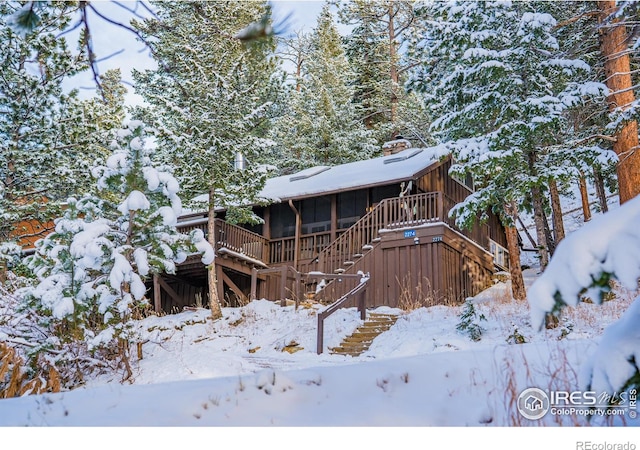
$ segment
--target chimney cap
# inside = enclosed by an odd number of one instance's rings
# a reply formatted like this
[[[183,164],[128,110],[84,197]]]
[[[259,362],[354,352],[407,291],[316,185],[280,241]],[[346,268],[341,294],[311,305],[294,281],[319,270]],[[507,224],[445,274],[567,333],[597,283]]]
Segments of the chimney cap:
[[[396,139],[389,141],[385,142],[382,147],[384,149],[392,148],[401,147],[404,149],[412,147],[411,146],[411,142],[399,135],[398,139]]]
[[[399,138],[391,141],[385,142],[382,147],[384,156],[389,156],[387,155],[395,154],[412,147],[411,142],[399,136]]]

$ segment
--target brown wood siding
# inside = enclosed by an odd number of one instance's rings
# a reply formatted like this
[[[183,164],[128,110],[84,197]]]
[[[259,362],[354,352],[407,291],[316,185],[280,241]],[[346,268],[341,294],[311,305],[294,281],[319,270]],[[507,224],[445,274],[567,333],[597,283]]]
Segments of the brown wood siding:
[[[466,186],[449,176],[448,172],[452,165],[452,160],[449,158],[441,164],[437,166],[421,177],[418,181],[418,186],[421,191],[426,192],[443,192],[447,203],[445,207],[446,213],[456,204],[462,202],[472,191]],[[497,215],[489,210],[487,223],[483,225],[475,224],[473,231],[462,231],[484,247],[488,249],[488,243],[486,239],[488,232],[488,237],[502,246],[507,248],[506,237],[504,228]],[[450,219],[449,224],[454,227],[454,221]]]
[[[416,245],[412,237],[404,238],[404,230],[387,231],[378,245],[344,273],[354,274],[360,271],[370,274],[370,281],[366,296],[368,307],[384,306],[403,307],[420,302],[426,306],[434,304],[460,304],[466,297],[475,295],[489,285],[493,271],[493,263],[490,255],[444,224],[437,224],[432,226],[414,229],[420,242]],[[340,283],[334,282],[325,289],[321,298],[328,302],[335,300],[354,287],[355,280],[345,280]],[[356,306],[354,302],[348,306]]]
[[[489,227],[489,238],[506,248],[508,247],[507,242],[505,229],[500,220],[498,216],[493,213],[489,213],[489,220],[486,222]]]

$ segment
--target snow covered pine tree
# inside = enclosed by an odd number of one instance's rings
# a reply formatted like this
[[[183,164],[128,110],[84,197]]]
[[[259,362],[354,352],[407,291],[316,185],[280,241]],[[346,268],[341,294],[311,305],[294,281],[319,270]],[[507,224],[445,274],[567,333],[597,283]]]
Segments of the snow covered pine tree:
[[[171,174],[153,167],[148,149],[144,147],[145,132],[142,122],[132,121],[127,128],[119,130],[111,146],[114,150],[104,166],[95,167],[92,171],[98,181],[99,197],[87,196],[79,200],[71,199],[65,215],[56,221],[56,231],[38,243],[36,253],[28,262],[40,281],[36,287],[25,290],[26,308],[35,308],[41,315],[54,339],[42,344],[59,346],[56,358],[62,363],[69,356],[65,352],[64,343],[81,342],[87,350],[97,352],[107,359],[114,356],[118,367],[125,366],[124,379],[130,377],[129,348],[134,339],[132,321],[141,316],[148,305],[144,280],[153,273],[175,273],[177,263],[184,261],[189,254],[202,253],[202,264],[210,264],[214,257],[213,249],[206,240],[201,230],[195,230],[189,235],[180,234],[175,227],[182,207],[178,196],[179,184]]]

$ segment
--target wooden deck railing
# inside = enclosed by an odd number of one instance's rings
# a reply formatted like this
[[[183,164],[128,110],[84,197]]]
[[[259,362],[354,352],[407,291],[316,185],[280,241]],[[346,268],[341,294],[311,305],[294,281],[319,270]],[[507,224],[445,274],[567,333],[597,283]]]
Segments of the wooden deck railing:
[[[268,261],[270,248],[269,241],[261,235],[232,224],[220,219],[215,219],[216,245],[216,251],[224,248],[244,256],[264,262]],[[187,221],[182,224],[178,223],[177,227],[180,232],[187,233],[196,228],[200,229],[207,235],[207,222],[206,217],[198,220],[193,220]]]
[[[318,256],[319,264],[323,271],[331,273],[344,266],[346,262],[352,260],[354,256],[362,253],[364,246],[373,242],[378,238],[379,231],[383,229],[394,229],[434,222],[444,221],[444,206],[441,192],[433,192],[400,197],[384,199],[350,228],[342,234],[332,243],[321,251]]]
[[[317,233],[300,237],[299,260],[307,260],[312,259],[331,242],[331,233],[325,233]],[[269,264],[275,264],[294,261],[295,257],[295,237],[288,237],[270,241],[269,246],[269,253],[270,257]]]
[[[442,221],[476,242],[484,248],[488,248],[488,225],[475,225],[471,231],[456,228],[454,219],[448,218],[448,212],[457,202],[439,192],[433,192],[400,197],[384,199],[369,212],[332,242],[330,242],[330,233],[318,233],[301,237],[298,258],[303,261],[314,260],[317,256],[319,263],[317,267],[328,273],[332,273],[363,252],[363,246],[376,241],[380,230],[401,228]],[[291,262],[295,261],[295,237],[289,237],[269,241],[260,235],[217,218],[215,222],[217,250],[224,248],[271,265]],[[195,228],[200,228],[206,233],[206,218],[200,217],[177,225],[180,232],[188,232]]]
[[[460,229],[455,222],[455,218],[448,217],[449,212],[458,202],[447,196],[443,196],[444,205],[444,209],[446,212],[446,217],[442,220],[454,229],[475,242],[485,249],[489,249],[488,235],[489,237],[489,226],[486,224],[481,224],[476,222],[471,230],[465,229]]]

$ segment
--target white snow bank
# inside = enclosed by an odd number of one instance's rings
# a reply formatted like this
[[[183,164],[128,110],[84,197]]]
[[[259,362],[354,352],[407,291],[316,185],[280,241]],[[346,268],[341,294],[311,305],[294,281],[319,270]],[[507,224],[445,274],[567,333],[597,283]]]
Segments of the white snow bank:
[[[620,319],[608,327],[603,334],[597,350],[582,367],[581,374],[581,384],[588,390],[611,393],[622,391],[629,379],[639,371],[638,366],[640,359],[640,308],[640,297],[637,297]]]

